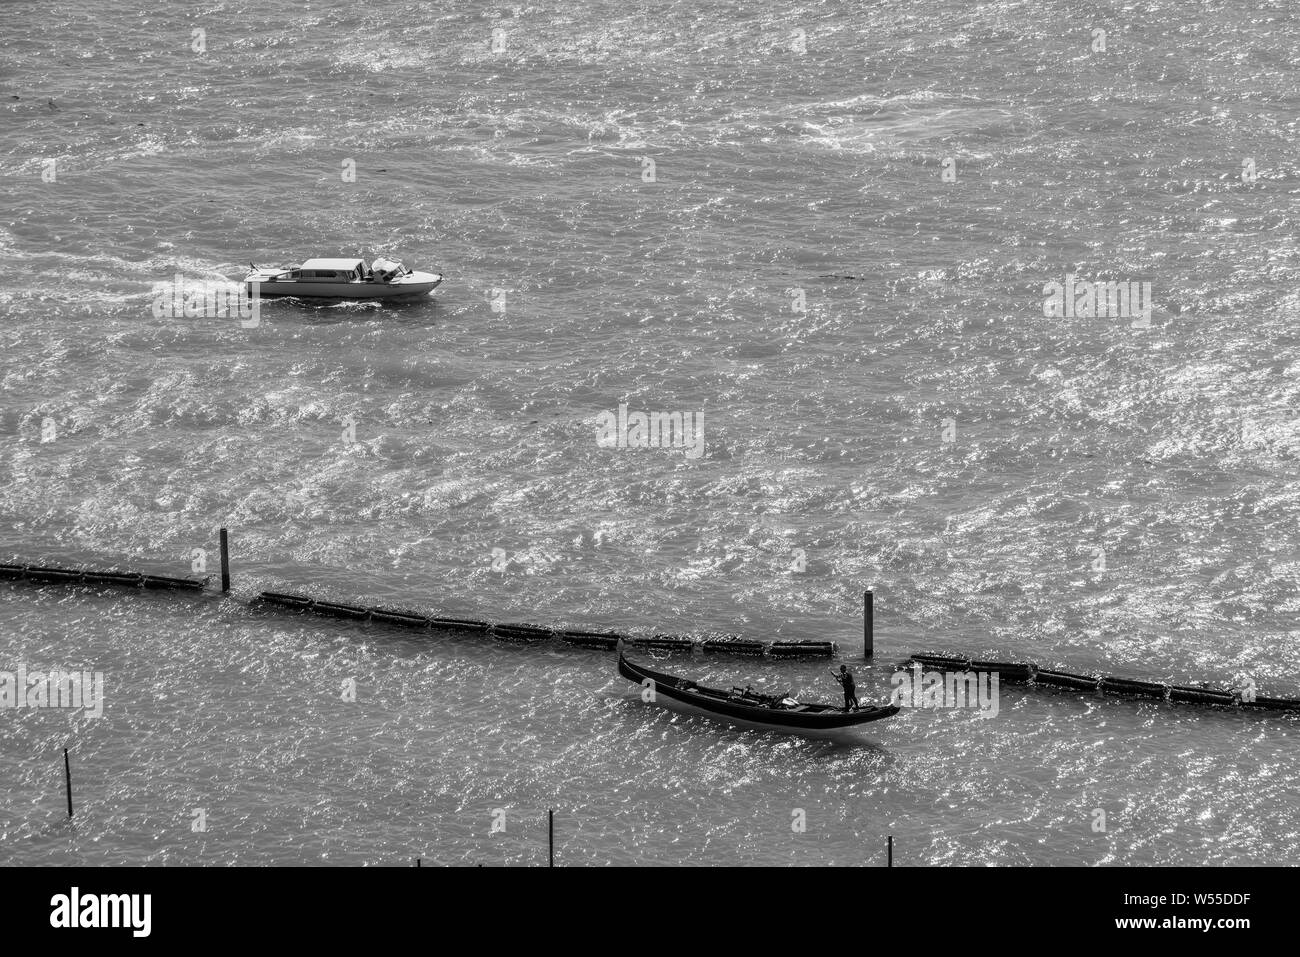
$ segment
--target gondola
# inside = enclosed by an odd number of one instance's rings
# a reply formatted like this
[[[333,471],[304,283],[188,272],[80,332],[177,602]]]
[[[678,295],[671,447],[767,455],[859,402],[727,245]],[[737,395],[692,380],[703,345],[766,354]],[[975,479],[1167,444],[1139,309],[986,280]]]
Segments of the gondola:
[[[654,671],[629,661],[620,649],[618,670],[623,677],[644,687],[652,687],[657,704],[660,697],[689,710],[764,729],[798,733],[832,732],[891,717],[901,710],[897,705],[858,708],[847,712],[831,704],[798,702],[781,695],[765,695],[748,689],[733,688],[729,691],[702,686],[684,678]]]

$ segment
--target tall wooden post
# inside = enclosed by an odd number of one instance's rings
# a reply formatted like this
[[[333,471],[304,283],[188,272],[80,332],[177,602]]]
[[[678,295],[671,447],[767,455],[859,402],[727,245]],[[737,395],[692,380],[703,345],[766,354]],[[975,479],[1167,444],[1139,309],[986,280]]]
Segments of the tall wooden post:
[[[892,868],[893,848],[893,836],[888,836],[887,866]]]
[[[70,763],[68,749],[64,748],[65,766],[65,779],[68,815],[71,820],[73,814],[73,807],[71,790]]]
[[[548,810],[548,832],[549,854],[549,866],[554,868],[554,809]]]
[[[864,660],[869,660],[873,657],[874,649],[874,595],[872,590],[865,590],[863,601],[863,626],[864,648]]]
[[[220,530],[220,548],[222,591],[224,593],[229,593],[230,587],[228,533],[226,528],[222,527]]]

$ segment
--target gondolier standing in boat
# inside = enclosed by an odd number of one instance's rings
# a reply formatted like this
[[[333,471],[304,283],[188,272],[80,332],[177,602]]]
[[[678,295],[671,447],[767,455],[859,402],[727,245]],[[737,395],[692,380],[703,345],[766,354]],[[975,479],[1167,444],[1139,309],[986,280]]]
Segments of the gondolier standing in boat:
[[[844,712],[860,707],[856,694],[853,674],[848,670],[847,666],[842,664],[838,673],[832,669],[831,673],[842,686],[845,700]]]

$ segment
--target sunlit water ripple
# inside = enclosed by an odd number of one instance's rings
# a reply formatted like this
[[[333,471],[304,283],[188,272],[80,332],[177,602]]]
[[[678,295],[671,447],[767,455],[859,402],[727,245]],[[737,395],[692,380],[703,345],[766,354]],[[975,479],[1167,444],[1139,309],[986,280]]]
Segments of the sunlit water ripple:
[[[914,650],[945,649],[1160,680],[1227,680],[1245,671],[1274,694],[1300,695],[1295,531],[1300,518],[1296,260],[1297,8],[1288,1],[1090,8],[1051,0],[940,2],[726,4],[386,5],[338,3],[212,2],[199,11],[77,0],[54,7],[9,4],[0,63],[1,559],[128,565],[179,574],[224,524],[234,533],[237,593],[277,588],[484,617],[630,629],[833,639],[855,654],[861,588],[877,588],[877,664],[858,668],[862,697],[884,697],[891,664]],[[99,721],[25,709],[3,715],[0,863],[545,863],[548,807],[562,863],[881,864],[888,833],[900,864],[1252,864],[1296,861],[1300,786],[1293,720],[1002,688],[999,716],[909,711],[848,745],[752,734],[644,707],[605,654],[527,649],[277,616],[218,598],[0,588],[0,664],[104,670],[109,704]],[[245,264],[356,252],[446,273],[436,303],[314,307],[272,302],[255,330],[226,319],[154,319],[151,286],[172,276],[236,278]],[[1043,317],[1041,288],[1067,275],[1152,281],[1155,328]],[[596,416],[617,406],[704,414],[706,455],[598,448]],[[826,665],[675,659],[664,666],[721,684],[758,681],[830,698]],[[65,824],[60,750],[71,741],[79,813]],[[1108,29],[1108,53],[1089,49],[1096,26]]]

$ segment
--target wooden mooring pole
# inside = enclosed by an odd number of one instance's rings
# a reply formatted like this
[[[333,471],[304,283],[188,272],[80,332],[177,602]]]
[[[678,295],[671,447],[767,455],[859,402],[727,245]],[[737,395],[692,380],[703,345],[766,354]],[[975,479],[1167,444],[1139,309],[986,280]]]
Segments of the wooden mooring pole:
[[[548,809],[548,833],[549,855],[549,866],[554,868],[554,809]]]
[[[893,852],[893,838],[891,834],[887,840],[887,866],[892,868]]]
[[[228,533],[226,528],[222,527],[220,530],[220,549],[222,592],[227,594],[230,589],[229,554],[228,539]]]
[[[871,660],[874,652],[874,595],[872,590],[865,590],[863,600],[863,625],[864,647],[864,660]]]
[[[66,790],[68,815],[70,819],[73,817],[73,808],[71,788],[70,765],[69,753],[67,748],[64,749],[65,767],[65,782]]]

